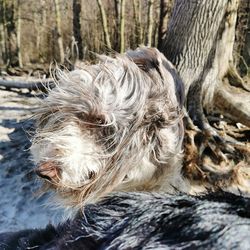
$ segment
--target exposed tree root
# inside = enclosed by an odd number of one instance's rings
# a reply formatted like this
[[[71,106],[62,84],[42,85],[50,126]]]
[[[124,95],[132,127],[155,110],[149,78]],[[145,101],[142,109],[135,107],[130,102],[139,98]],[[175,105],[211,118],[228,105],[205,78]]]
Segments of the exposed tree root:
[[[221,142],[215,141],[214,136],[208,132],[195,130],[190,128],[186,130],[184,148],[185,146],[185,154],[183,172],[185,177],[189,179],[193,185],[200,186],[213,190],[221,189],[237,193],[242,192],[250,195],[250,143],[247,139],[247,134],[250,133],[250,129],[244,126],[227,124],[224,120],[217,118],[211,127],[217,133],[221,140]],[[237,138],[240,137],[241,143],[231,137],[230,133],[233,133],[233,137]]]
[[[250,93],[247,85],[245,85],[242,79],[238,74],[236,70],[231,65],[227,77],[229,78],[224,78],[215,91],[214,98],[214,111],[209,111],[213,115],[206,116],[197,99],[187,103],[195,104],[193,109],[188,108],[189,112],[187,122],[184,147],[185,151],[184,165],[183,170],[184,176],[188,178],[191,182],[192,186],[201,187],[198,191],[204,191],[204,187],[212,190],[221,189],[232,192],[239,193],[243,193],[250,196],[250,103]],[[230,85],[229,82],[234,81],[236,87]]]
[[[249,127],[250,127],[250,93],[239,88],[233,87],[229,85],[228,81],[224,80],[223,85],[216,89],[214,97],[214,104],[224,116],[235,122],[239,122]]]
[[[241,77],[236,68],[231,62],[229,65],[228,73],[227,74],[227,78],[232,86],[239,87],[247,91],[250,91],[250,84]]]

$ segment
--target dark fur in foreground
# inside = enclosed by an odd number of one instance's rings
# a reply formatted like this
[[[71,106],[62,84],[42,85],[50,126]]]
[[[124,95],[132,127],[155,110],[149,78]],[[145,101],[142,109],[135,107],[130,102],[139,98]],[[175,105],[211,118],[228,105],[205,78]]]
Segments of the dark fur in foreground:
[[[174,196],[165,194],[125,193],[120,193],[97,204],[85,206],[85,216],[79,216],[71,222],[67,222],[57,227],[49,226],[45,229],[41,230],[27,230],[14,233],[7,233],[0,235],[1,249],[95,249],[250,249],[250,199],[241,197],[226,193],[214,194],[202,197],[193,197],[185,195]]]

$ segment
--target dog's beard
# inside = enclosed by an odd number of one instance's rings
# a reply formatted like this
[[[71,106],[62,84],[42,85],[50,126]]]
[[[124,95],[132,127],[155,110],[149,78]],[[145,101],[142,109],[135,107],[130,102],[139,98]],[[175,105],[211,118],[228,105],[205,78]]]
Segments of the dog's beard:
[[[58,169],[57,183],[66,186],[64,187],[76,188],[80,187],[88,182],[92,175],[97,175],[102,168],[100,155],[102,154],[101,148],[92,141],[94,141],[89,134],[84,134],[76,124],[72,123],[56,131],[45,133],[43,139],[33,143],[31,150],[34,160],[37,165],[48,162],[54,163]]]
[[[37,114],[38,128],[31,149],[34,160],[40,168],[40,176],[45,177],[57,191],[68,203],[80,205],[90,202],[94,202],[113,190],[162,190],[172,192],[177,189],[185,189],[180,173],[181,161],[181,146],[183,137],[182,116],[182,105],[176,92],[176,84],[172,76],[162,62],[167,63],[166,59],[156,50],[141,55],[142,48],[138,53],[138,59],[132,52],[128,56],[119,56],[115,59],[107,57],[102,63],[68,73],[58,71],[60,80],[56,87],[52,90],[42,104]],[[156,57],[157,64],[151,57]]]

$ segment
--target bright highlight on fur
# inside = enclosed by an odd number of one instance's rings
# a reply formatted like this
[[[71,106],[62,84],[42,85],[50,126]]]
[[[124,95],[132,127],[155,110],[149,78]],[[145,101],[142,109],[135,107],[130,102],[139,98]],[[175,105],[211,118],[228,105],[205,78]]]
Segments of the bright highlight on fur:
[[[45,179],[50,188],[54,188],[59,195],[64,201],[64,205],[78,207],[88,203],[96,202],[105,195],[116,190],[130,191],[135,190],[158,191],[166,191],[172,193],[179,191],[188,191],[188,184],[183,179],[181,174],[182,156],[183,124],[182,120],[183,112],[183,85],[170,62],[156,49],[140,48],[134,51],[129,51],[123,55],[118,55],[114,58],[102,56],[100,63],[91,66],[87,65],[68,73],[58,71],[59,80],[43,102],[37,113],[37,132],[33,140],[31,150],[34,160],[38,167],[36,172]]]

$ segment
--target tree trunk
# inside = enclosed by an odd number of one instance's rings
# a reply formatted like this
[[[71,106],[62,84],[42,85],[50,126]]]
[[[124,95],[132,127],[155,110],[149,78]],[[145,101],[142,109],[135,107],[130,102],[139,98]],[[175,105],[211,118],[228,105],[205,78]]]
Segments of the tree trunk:
[[[43,61],[45,57],[45,53],[47,45],[46,38],[47,34],[46,33],[46,25],[47,21],[46,16],[46,4],[45,0],[40,0],[39,11],[39,13],[34,12],[33,14],[34,18],[35,28],[37,36],[36,41],[36,49],[38,53],[38,57],[40,62],[44,62]]]
[[[64,59],[65,55],[64,54],[63,41],[61,27],[61,16],[60,9],[59,0],[54,0],[55,7],[56,21],[56,25],[57,39],[59,51],[60,63],[64,63]]]
[[[140,0],[137,1],[139,1],[138,4],[138,10],[139,14],[138,18],[139,30],[138,34],[139,36],[139,42],[140,40],[139,44],[142,44],[143,42],[143,34],[142,19],[142,5]]]
[[[124,53],[125,49],[125,35],[124,31],[125,23],[125,6],[126,0],[121,0],[120,7],[120,53]]]
[[[115,21],[116,25],[115,30],[114,40],[113,47],[114,45],[114,50],[119,51],[120,42],[119,40],[120,38],[119,33],[119,29],[116,27],[120,27],[120,0],[114,0],[115,16]]]
[[[16,9],[17,15],[17,26],[16,24],[17,28],[16,30],[17,32],[17,47],[18,61],[19,67],[23,67],[22,57],[21,48],[21,11],[20,0],[18,0],[17,3]]]
[[[242,54],[244,61],[248,64],[246,65],[250,65],[250,10],[249,12],[250,7],[249,6],[248,13],[248,31],[246,35],[245,42],[246,40],[244,47],[242,51]],[[250,70],[248,67],[248,72],[247,72],[250,76]]]
[[[184,1],[180,0],[176,0],[166,37],[162,47],[165,54],[175,65],[185,83],[185,89],[187,97],[187,109],[194,123],[203,129],[207,128],[203,113],[202,106],[208,109],[211,107],[215,90],[216,88],[228,71],[229,65],[233,58],[232,55],[234,39],[235,25],[237,14],[238,0],[226,1],[227,0],[218,1],[197,1],[190,0]]]
[[[7,61],[8,66],[17,66],[18,64],[17,44],[16,28],[15,15],[15,6],[13,1],[8,1],[4,0],[4,17],[5,21],[4,22],[6,26],[6,56],[8,59],[8,63]]]
[[[135,36],[135,43],[137,47],[140,43],[138,42],[139,38],[138,40],[139,36],[139,21],[138,23],[139,18],[138,3],[138,1],[137,0],[133,0],[133,16],[135,24],[135,30],[134,28]]]
[[[245,66],[250,65],[250,42],[246,40],[250,35],[250,1],[240,0],[237,18],[236,29],[235,39],[234,50],[236,52],[234,55],[234,59],[235,65],[239,71],[239,72],[243,74],[247,74],[248,67]],[[248,56],[243,52],[247,51],[247,47],[249,51]],[[247,63],[247,65],[244,64]]]
[[[148,11],[147,16],[148,14],[147,25],[147,46],[152,46],[152,42],[153,28],[153,21],[154,23],[153,16],[153,8],[154,0],[149,0],[148,3]]]
[[[141,13],[141,1],[139,0],[133,0],[133,9],[135,24],[135,46],[139,46],[142,42],[142,36]]]
[[[5,41],[6,43],[5,31],[5,27],[4,10],[4,0],[1,0],[0,3],[0,65],[2,65],[6,63],[6,46]]]
[[[41,20],[39,20],[40,18],[39,14],[34,12],[33,14],[34,30],[35,28],[36,38],[36,51],[39,51],[41,46]]]
[[[78,51],[79,55],[78,56],[81,61],[83,58],[83,48],[81,32],[81,24],[80,20],[81,12],[81,0],[73,0],[73,32],[75,39],[76,42],[78,47]]]
[[[105,10],[103,4],[101,0],[97,0],[98,5],[100,10],[102,23],[104,35],[105,43],[108,48],[111,49],[110,34],[109,36],[108,27],[107,18]]]
[[[167,30],[167,26],[169,18],[170,12],[172,5],[173,0],[160,0],[160,13],[159,17],[158,34],[158,46],[159,48],[162,47],[162,44],[165,39],[166,32]]]
[[[5,63],[5,52],[6,54],[5,49],[5,37],[4,30],[4,26],[1,22],[0,25],[0,65],[6,64]]]
[[[200,173],[201,179],[205,176],[210,182],[214,184],[216,179],[222,178],[222,174],[227,173],[228,178],[223,184],[228,185],[232,184],[239,185],[243,183],[238,170],[233,168],[242,161],[244,166],[249,165],[250,154],[247,148],[247,144],[239,150],[237,143],[232,144],[233,139],[230,136],[230,145],[227,143],[228,137],[226,133],[222,133],[214,128],[209,122],[204,112],[204,108],[207,114],[214,112],[215,108],[232,121],[241,123],[247,126],[250,126],[249,92],[231,87],[225,79],[236,75],[233,57],[233,48],[235,37],[235,29],[239,0],[202,1],[196,0],[175,0],[173,11],[169,24],[165,39],[161,47],[161,49],[166,56],[176,67],[185,84],[186,104],[188,115],[192,120],[188,119],[189,129],[186,133],[186,142],[185,146],[186,152],[184,168],[185,172]],[[195,166],[196,172],[191,169]],[[250,187],[246,188],[250,193]],[[227,172],[230,168],[234,170]],[[193,126],[193,124],[198,126],[198,128]],[[207,155],[211,160],[208,160]],[[216,185],[219,185],[217,180]]]

